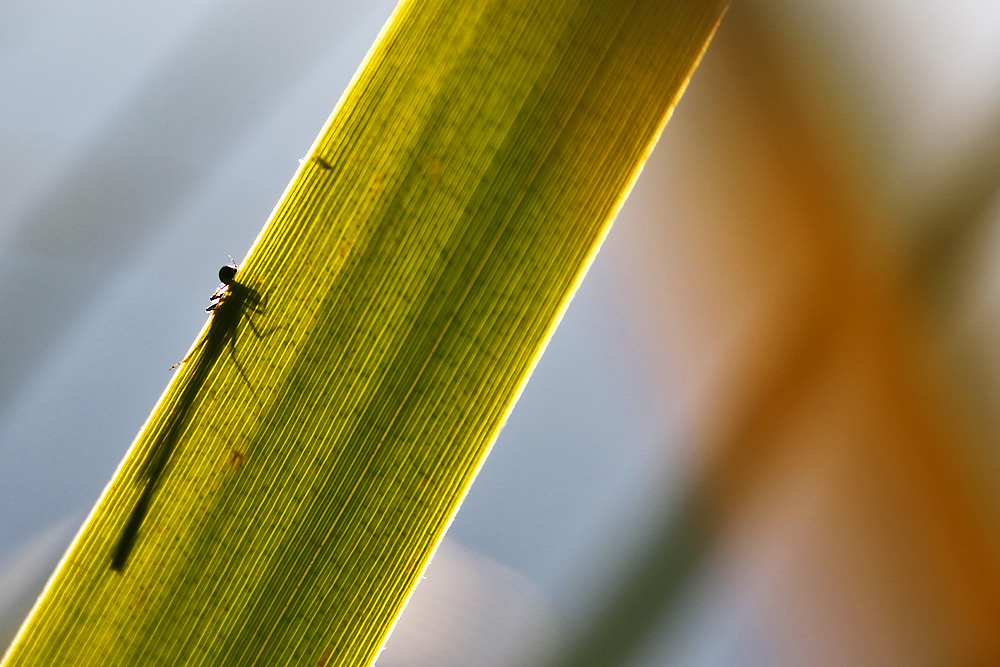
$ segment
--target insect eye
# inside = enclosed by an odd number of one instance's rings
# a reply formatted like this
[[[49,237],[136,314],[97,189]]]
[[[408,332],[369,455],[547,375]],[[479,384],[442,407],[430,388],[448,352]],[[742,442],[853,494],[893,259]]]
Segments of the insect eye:
[[[230,265],[223,265],[219,271],[219,279],[223,284],[228,285],[233,281],[237,272],[236,268]]]

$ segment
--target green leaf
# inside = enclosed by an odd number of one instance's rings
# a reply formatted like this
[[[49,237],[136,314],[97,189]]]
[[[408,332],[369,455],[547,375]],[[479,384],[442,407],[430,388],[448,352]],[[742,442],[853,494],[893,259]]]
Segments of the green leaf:
[[[291,183],[183,367],[179,369],[7,654],[4,665],[362,665],[371,663],[441,538],[696,64],[726,5],[720,0],[558,0],[553,2],[426,0],[401,4]]]

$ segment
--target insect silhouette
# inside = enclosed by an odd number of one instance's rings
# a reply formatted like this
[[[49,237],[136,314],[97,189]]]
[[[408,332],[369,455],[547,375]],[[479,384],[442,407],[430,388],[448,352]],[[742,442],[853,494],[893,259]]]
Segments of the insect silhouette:
[[[171,368],[184,364],[193,358],[191,372],[185,377],[183,387],[167,418],[165,427],[150,448],[147,456],[140,469],[140,476],[144,484],[143,490],[127,519],[112,554],[111,568],[119,573],[123,570],[134,547],[154,494],[172,454],[191,408],[208,375],[208,371],[228,343],[231,357],[244,381],[256,395],[234,353],[235,335],[240,321],[247,312],[259,310],[260,294],[235,279],[239,268],[233,263],[220,268],[219,277],[222,284],[210,297],[211,304],[205,309],[212,314],[206,333],[185,357]],[[247,320],[256,337],[261,337],[249,316]]]
[[[219,271],[219,279],[222,284],[210,297],[211,304],[206,308],[206,312],[210,312],[216,310],[220,306],[222,298],[226,295],[235,278],[238,268],[234,261],[231,264],[222,266]]]

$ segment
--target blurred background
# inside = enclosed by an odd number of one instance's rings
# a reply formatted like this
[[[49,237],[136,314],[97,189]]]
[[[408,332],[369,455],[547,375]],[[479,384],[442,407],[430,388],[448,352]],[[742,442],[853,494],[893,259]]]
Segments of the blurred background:
[[[996,665],[1000,657],[1000,227],[1000,9],[991,1],[746,0],[733,6],[378,664],[383,667],[489,665],[608,666]],[[170,3],[42,0],[0,6],[0,645],[6,645],[131,442],[201,325],[219,265],[243,256],[395,4],[390,1],[175,0]]]

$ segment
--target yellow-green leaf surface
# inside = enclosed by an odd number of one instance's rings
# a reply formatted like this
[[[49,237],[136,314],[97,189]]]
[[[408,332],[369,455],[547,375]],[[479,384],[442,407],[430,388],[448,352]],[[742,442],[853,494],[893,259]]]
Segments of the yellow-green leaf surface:
[[[371,663],[460,503],[724,11],[723,0],[413,0],[401,4],[297,173],[186,363],[181,366],[6,656],[5,665],[363,665]]]

